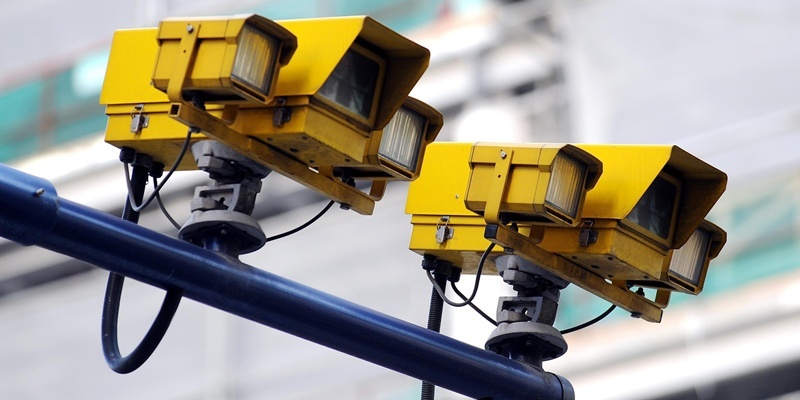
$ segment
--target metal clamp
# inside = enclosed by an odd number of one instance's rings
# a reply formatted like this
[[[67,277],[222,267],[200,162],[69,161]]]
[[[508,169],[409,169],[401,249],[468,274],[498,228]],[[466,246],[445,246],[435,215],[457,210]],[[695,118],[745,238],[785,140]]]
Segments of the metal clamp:
[[[598,231],[591,228],[593,224],[594,220],[587,220],[582,224],[579,239],[579,247],[586,247],[591,244],[596,243],[598,239]]]
[[[143,128],[147,128],[149,125],[149,116],[145,115],[143,111],[144,107],[144,104],[138,104],[132,109],[131,114],[131,119],[130,132],[136,134],[140,134]]]
[[[442,216],[436,226],[436,242],[439,244],[443,244],[447,240],[452,239],[454,234],[454,228],[448,227],[450,216]]]
[[[284,104],[286,103],[286,98],[277,98],[276,101],[277,105],[274,109],[273,114],[273,127],[281,127],[285,123],[290,121],[292,116],[292,109]]]

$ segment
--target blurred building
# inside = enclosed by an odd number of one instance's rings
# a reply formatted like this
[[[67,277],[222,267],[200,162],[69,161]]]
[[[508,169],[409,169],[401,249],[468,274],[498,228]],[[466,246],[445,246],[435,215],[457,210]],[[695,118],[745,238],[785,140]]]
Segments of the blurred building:
[[[675,143],[729,174],[729,188],[710,219],[727,230],[729,240],[720,257],[712,263],[704,292],[699,297],[675,296],[660,325],[632,319],[619,310],[599,324],[567,336],[570,351],[544,367],[570,379],[581,399],[737,399],[800,398],[800,342],[796,333],[800,324],[800,162],[796,150],[800,145],[800,55],[792,43],[800,34],[800,7],[793,2],[580,0],[384,0],[100,1],[33,0],[0,3],[0,30],[4,35],[0,75],[0,160],[53,181],[61,196],[119,215],[126,190],[117,150],[101,142],[106,118],[97,101],[114,29],[155,25],[162,17],[255,12],[272,19],[367,14],[430,48],[432,64],[413,94],[443,111],[446,124],[440,140],[633,143]],[[184,301],[168,334],[150,361],[133,374],[120,376],[106,368],[100,349],[99,327],[106,272],[62,256],[2,240],[0,246],[0,397],[18,399],[355,399],[398,400],[419,398],[419,381],[189,301]],[[406,186],[396,183],[368,218],[335,208],[312,227],[243,258],[247,263],[423,326],[430,287],[419,265],[420,257],[408,251],[409,217],[403,213]],[[292,181],[273,175],[266,178],[256,213],[269,236],[302,224],[324,206],[322,199]],[[164,293],[130,281],[126,286],[120,323],[123,354],[137,344],[155,315]],[[563,328],[594,318],[607,304],[572,286],[563,294],[557,326]],[[481,346],[493,328],[469,310],[446,310],[445,333]],[[175,217],[186,219],[193,188],[208,179],[200,172],[175,174],[163,197]],[[488,278],[479,293],[478,303],[490,312],[504,284]],[[174,236],[174,230],[155,208],[143,214],[140,224]],[[437,399],[461,398],[439,390]]]

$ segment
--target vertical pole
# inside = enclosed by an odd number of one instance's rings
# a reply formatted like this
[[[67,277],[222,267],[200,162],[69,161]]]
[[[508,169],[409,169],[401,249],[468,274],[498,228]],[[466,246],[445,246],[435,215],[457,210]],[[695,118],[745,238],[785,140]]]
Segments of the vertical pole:
[[[444,301],[434,286],[433,288],[432,286],[429,312],[428,316],[427,329],[436,332],[440,332],[443,312]],[[435,386],[433,383],[423,380],[421,390],[421,400],[434,400],[435,396]],[[443,273],[434,272],[434,278],[436,283],[443,293],[445,293],[448,276]]]

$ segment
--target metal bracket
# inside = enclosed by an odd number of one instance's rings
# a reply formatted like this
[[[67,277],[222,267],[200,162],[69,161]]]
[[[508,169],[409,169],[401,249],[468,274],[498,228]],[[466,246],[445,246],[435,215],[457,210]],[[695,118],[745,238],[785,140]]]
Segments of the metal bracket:
[[[596,243],[598,239],[598,231],[590,228],[593,224],[593,220],[587,220],[582,224],[579,239],[579,247],[586,247],[591,244]]]
[[[450,216],[442,216],[437,224],[436,229],[436,242],[439,244],[443,244],[447,240],[454,238],[454,228],[448,227]]]
[[[325,196],[342,204],[347,204],[352,210],[364,215],[371,215],[374,209],[375,201],[360,191],[334,179],[329,176],[311,169],[305,164],[294,159],[256,139],[243,135],[232,129],[222,121],[191,104],[181,102],[171,104],[169,115],[187,126],[202,126],[204,135],[235,149],[246,149],[247,155],[255,161]]]
[[[498,300],[498,305],[496,313],[498,323],[528,322],[529,321],[540,322],[539,320],[542,315],[543,303],[543,299],[541,296],[537,297],[500,297]]]
[[[195,143],[191,148],[199,169],[206,171],[215,182],[209,186],[198,186],[191,202],[192,215],[179,231],[179,238],[234,257],[257,250],[263,246],[266,241],[266,237],[258,222],[251,216],[255,205],[256,195],[261,191],[261,180],[271,172],[267,167],[257,163],[218,142],[207,140]]]
[[[498,159],[495,165],[494,172],[496,179],[492,179],[489,192],[484,211],[484,218],[487,224],[496,224],[500,223],[500,210],[502,201],[508,186],[509,175],[511,170],[511,162],[514,149],[509,147],[508,149],[501,149],[498,155]]]
[[[292,112],[291,108],[285,106],[286,100],[285,98],[277,98],[276,101],[278,105],[273,112],[273,126],[277,127],[281,127],[285,123],[290,121],[292,116]]]
[[[505,226],[491,224],[487,226],[483,237],[500,246],[514,248],[516,254],[537,265],[544,265],[553,273],[559,277],[582,288],[587,291],[632,313],[638,313],[644,319],[651,322],[660,322],[663,312],[658,305],[621,287],[611,284],[601,277],[562,257],[558,257],[538,246],[523,235],[513,231]]]
[[[193,60],[197,46],[198,40],[198,30],[192,25],[188,23],[179,43],[179,55],[176,59],[173,68],[173,72],[169,80],[167,87],[167,97],[172,102],[178,102],[183,100],[181,92]]]

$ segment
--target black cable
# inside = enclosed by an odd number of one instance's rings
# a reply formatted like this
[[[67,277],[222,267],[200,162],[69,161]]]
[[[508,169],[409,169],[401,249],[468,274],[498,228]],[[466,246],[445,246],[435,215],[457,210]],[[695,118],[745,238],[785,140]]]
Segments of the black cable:
[[[178,155],[164,179],[144,202],[140,204],[142,197],[137,201],[133,197],[133,193],[128,163],[124,161],[124,169],[126,177],[126,182],[128,189],[128,201],[133,211],[140,212],[144,209],[155,199],[162,188],[177,169],[189,147],[191,140],[191,135],[198,131],[194,128],[189,128],[185,139]]]
[[[138,223],[140,212],[132,205],[143,198],[145,189],[149,179],[150,169],[152,162],[150,158],[138,156],[134,153],[128,153],[124,155],[121,154],[120,159],[122,159],[126,156],[130,158],[122,160],[125,166],[132,162],[135,163],[132,176],[126,172],[126,182],[128,186],[128,194],[123,209],[121,218],[129,222]]]
[[[181,226],[171,215],[166,208],[161,198],[159,191],[155,190],[155,198],[158,205],[163,214],[176,229],[180,230]],[[157,178],[153,177],[153,185],[155,189],[158,189]]]
[[[304,229],[309,226],[315,222],[325,214],[335,203],[332,199],[318,214],[305,223],[289,231],[276,235],[269,237],[265,240],[265,243],[268,242],[280,239],[287,236],[294,234]]]
[[[495,246],[495,244],[491,243],[482,255],[479,262],[476,273],[475,283],[473,287],[473,290],[469,298],[464,300],[462,303],[457,303],[450,300],[446,297],[442,289],[435,282],[435,280],[431,272],[426,271],[426,275],[427,275],[434,288],[447,304],[454,307],[463,307],[469,305],[474,299],[478,291],[480,281],[484,265],[487,258]]]
[[[592,325],[597,322],[598,322],[610,314],[617,306],[612,304],[607,310],[597,317],[589,321],[574,327],[567,329],[559,331],[563,335],[585,328]]]
[[[497,322],[472,302],[469,302],[469,306],[486,320],[492,324],[492,325],[497,326],[498,324]],[[462,300],[466,301],[467,297],[455,286],[454,282],[451,282],[451,286],[454,291]]]
[[[120,354],[117,328],[120,302],[124,279],[124,275],[110,272],[103,305],[101,325],[101,340],[104,356],[109,367],[114,371],[121,374],[129,373],[139,368],[152,354],[162,339],[168,328],[180,302],[182,291],[178,289],[172,289],[168,290],[158,314],[152,325],[140,343],[128,356],[124,357]],[[149,167],[142,165],[134,165],[132,177],[127,179],[129,190],[121,218],[134,223],[138,223],[139,213],[133,205],[144,197],[144,191],[148,181]],[[125,149],[120,155],[126,167],[129,161],[123,154],[131,155],[129,149]]]
[[[117,328],[120,300],[125,276],[110,272],[106,292],[102,321],[102,346],[107,365],[114,371],[121,374],[129,373],[137,369],[146,362],[160,343],[170,325],[182,298],[182,291],[178,289],[168,289],[161,307],[152,325],[138,346],[127,356],[122,357],[119,348]]]
[[[443,298],[439,293],[438,287],[443,292],[448,278],[447,274],[441,273],[436,273],[435,278],[434,285],[431,291],[431,295],[428,318],[427,329],[431,330],[435,332],[440,332],[444,303]],[[423,380],[421,390],[421,400],[434,400],[435,390],[435,385],[430,382]]]

